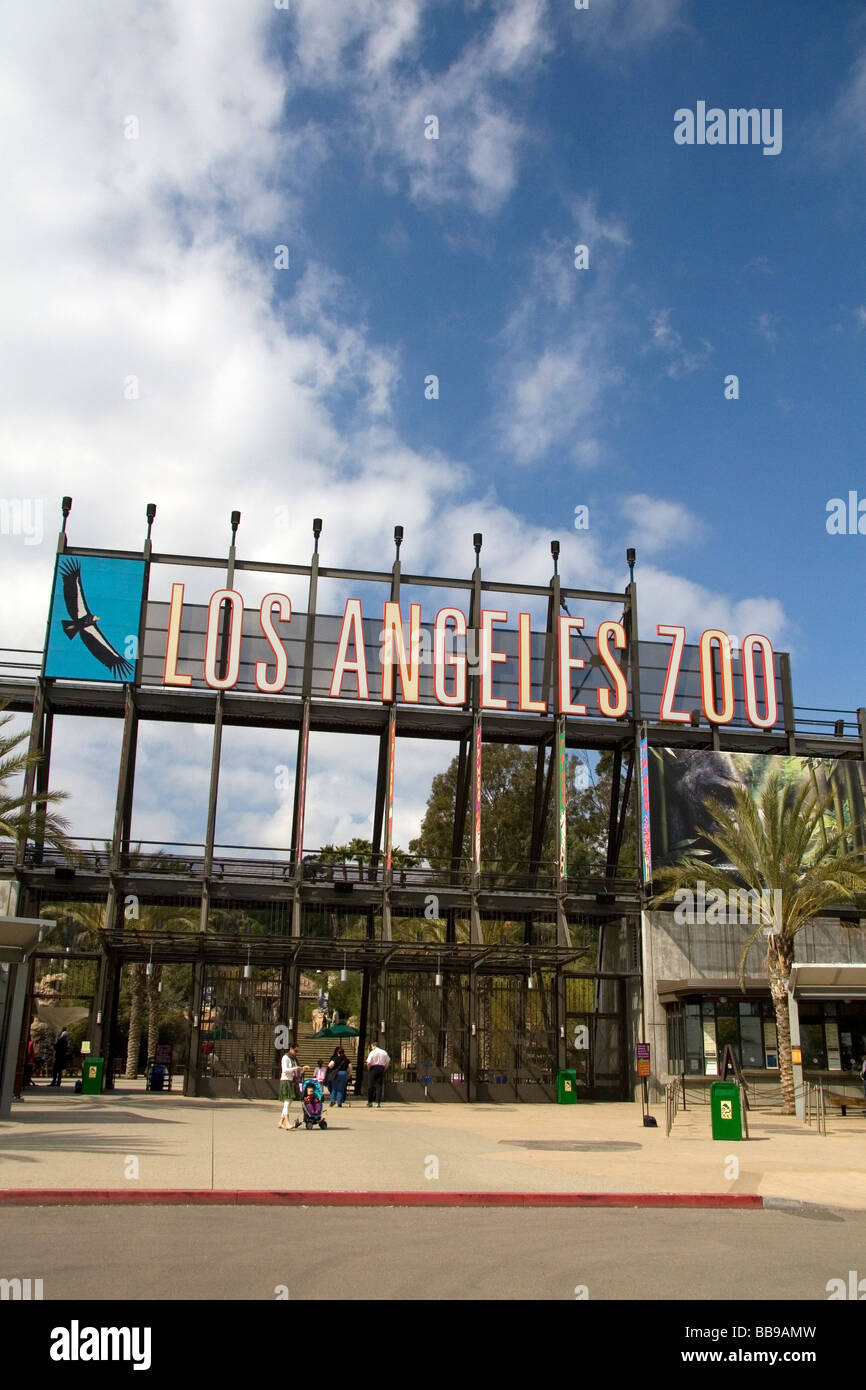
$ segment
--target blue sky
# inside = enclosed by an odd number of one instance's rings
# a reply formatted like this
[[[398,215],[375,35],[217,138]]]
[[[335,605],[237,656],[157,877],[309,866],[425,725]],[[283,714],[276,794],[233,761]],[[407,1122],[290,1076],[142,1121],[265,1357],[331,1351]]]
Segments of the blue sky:
[[[159,504],[155,540],[162,549],[224,551],[231,507],[242,509],[241,547],[254,558],[307,558],[311,516],[324,516],[323,552],[329,562],[387,566],[394,522],[405,525],[407,569],[467,573],[473,530],[483,530],[488,574],[547,580],[550,537],[561,538],[567,582],[621,588],[626,546],[635,544],[643,636],[659,621],[766,633],[792,656],[796,702],[849,709],[866,702],[862,658],[849,618],[861,594],[865,537],[826,534],[827,500],[865,489],[861,402],[866,319],[863,162],[866,149],[866,18],[859,3],[776,0],[722,7],[681,0],[592,0],[584,12],[563,0],[332,0],[290,0],[286,11],[262,0],[96,1],[84,11],[53,2],[7,10],[0,21],[5,67],[3,181],[16,216],[1,234],[7,312],[0,347],[4,497],[43,502],[44,537],[0,536],[7,584],[0,598],[1,645],[40,646],[48,603],[58,502],[64,491],[76,497],[69,535],[76,544],[138,546],[146,501]],[[673,141],[675,110],[707,106],[782,109],[783,145],[776,157],[755,146],[680,146]],[[434,766],[420,762],[401,838],[412,834]],[[346,758],[323,744],[322,777],[338,777]],[[350,829],[320,824],[321,838],[362,830],[360,808]],[[590,530],[574,531],[574,506],[589,505]],[[575,244],[589,246],[589,269],[574,269]],[[739,400],[724,399],[725,376],[738,375]],[[275,269],[275,246],[289,246],[289,268]],[[427,375],[439,377],[439,399],[424,399]],[[439,139],[424,139],[428,115],[439,119]],[[283,803],[267,812],[273,827],[285,825]]]

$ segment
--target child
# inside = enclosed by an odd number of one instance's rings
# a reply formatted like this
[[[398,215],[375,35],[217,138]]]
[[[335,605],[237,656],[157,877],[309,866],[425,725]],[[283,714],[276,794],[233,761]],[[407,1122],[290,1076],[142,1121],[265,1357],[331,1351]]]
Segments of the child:
[[[324,1086],[327,1076],[327,1069],[324,1063],[323,1059],[319,1059],[316,1066],[313,1071],[313,1078],[320,1086]]]
[[[317,1125],[322,1128],[327,1128],[327,1122],[323,1116],[323,1105],[321,1097],[321,1088],[318,1083],[311,1081],[305,1083],[302,1100],[305,1126],[308,1130]]]

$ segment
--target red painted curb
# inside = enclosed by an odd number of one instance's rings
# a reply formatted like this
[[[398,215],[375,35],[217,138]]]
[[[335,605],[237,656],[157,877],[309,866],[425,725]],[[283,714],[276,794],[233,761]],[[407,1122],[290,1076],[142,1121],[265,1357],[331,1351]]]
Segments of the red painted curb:
[[[206,1189],[125,1189],[0,1189],[0,1206],[187,1205],[254,1206],[361,1206],[488,1207],[594,1207],[718,1208],[763,1209],[763,1199],[759,1194],[703,1193],[552,1193],[357,1191],[210,1190]]]

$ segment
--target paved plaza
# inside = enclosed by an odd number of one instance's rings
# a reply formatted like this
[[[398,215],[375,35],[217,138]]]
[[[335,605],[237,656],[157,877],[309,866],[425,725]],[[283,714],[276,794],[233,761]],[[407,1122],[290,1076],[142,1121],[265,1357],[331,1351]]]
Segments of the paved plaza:
[[[830,1117],[826,1137],[796,1119],[769,1112],[750,1115],[750,1140],[737,1143],[712,1141],[709,1108],[701,1104],[679,1113],[670,1137],[665,1136],[663,1107],[654,1109],[659,1128],[644,1128],[638,1104],[523,1105],[387,1104],[370,1110],[363,1099],[327,1111],[328,1131],[280,1131],[278,1102],[199,1099],[145,1092],[140,1083],[93,1098],[39,1086],[14,1106],[11,1120],[0,1123],[0,1194],[11,1189],[164,1189],[323,1192],[745,1194],[866,1211],[866,1168],[862,1162],[866,1119],[859,1114]]]

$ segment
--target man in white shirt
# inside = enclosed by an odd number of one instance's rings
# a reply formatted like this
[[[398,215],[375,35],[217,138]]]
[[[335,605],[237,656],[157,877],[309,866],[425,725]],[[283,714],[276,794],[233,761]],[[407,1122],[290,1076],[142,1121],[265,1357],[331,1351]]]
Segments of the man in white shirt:
[[[384,1075],[387,1068],[390,1064],[389,1054],[382,1048],[374,1044],[366,1060],[366,1065],[369,1077],[368,1088],[368,1107],[372,1107],[375,1095],[377,1099],[377,1105],[381,1108],[381,1099],[384,1086]]]

